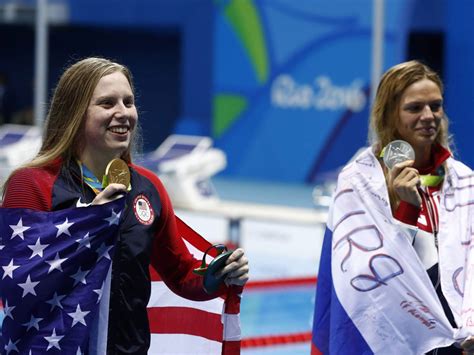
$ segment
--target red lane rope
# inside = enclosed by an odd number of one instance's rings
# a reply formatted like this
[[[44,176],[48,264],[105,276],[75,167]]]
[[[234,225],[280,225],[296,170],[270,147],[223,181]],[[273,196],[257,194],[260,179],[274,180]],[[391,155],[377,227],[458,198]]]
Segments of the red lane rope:
[[[301,278],[290,278],[278,279],[268,280],[250,281],[245,285],[245,289],[260,288],[280,287],[283,286],[294,286],[315,285],[317,282],[317,277],[305,277]]]
[[[244,348],[263,347],[275,345],[289,344],[309,342],[311,339],[311,332],[303,332],[301,333],[296,333],[277,335],[257,337],[251,337],[242,339],[241,343],[241,347]]]

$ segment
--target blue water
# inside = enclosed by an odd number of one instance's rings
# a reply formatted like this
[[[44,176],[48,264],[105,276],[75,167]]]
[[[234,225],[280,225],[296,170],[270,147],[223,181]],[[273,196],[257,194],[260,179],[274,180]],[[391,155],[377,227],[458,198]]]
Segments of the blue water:
[[[312,321],[314,309],[315,285],[310,286],[299,286],[258,289],[245,289],[241,304],[241,314],[242,338],[272,336],[286,334],[310,332],[312,327]],[[310,343],[303,343],[242,349],[242,354],[249,355],[305,355],[310,353]]]
[[[214,177],[212,181],[216,189],[221,200],[231,201],[248,202],[260,204],[280,205],[289,207],[314,208],[314,204],[312,196],[313,185],[297,184],[290,184],[270,182],[264,182],[241,180],[236,180],[220,177]]]
[[[290,287],[283,287],[263,289],[251,289],[244,291],[241,306],[242,338],[249,337],[295,333],[306,332],[311,331],[312,321],[314,306],[315,286],[294,286]]]

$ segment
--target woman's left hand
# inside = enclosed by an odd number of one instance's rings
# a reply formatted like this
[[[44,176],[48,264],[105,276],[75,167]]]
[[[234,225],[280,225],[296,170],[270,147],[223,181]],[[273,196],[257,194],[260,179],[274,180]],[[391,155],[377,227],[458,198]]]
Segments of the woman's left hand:
[[[474,354],[474,337],[469,337],[460,344],[463,349],[463,353],[467,355]]]
[[[249,265],[248,260],[243,249],[242,248],[238,248],[234,250],[227,260],[225,267],[221,270],[217,272],[215,276],[220,277],[221,275],[225,275],[224,283],[228,286],[233,285],[244,286],[249,278]]]

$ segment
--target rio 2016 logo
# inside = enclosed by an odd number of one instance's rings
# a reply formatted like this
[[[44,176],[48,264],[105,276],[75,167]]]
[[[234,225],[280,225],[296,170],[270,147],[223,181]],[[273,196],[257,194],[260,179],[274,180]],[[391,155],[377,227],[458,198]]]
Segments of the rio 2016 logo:
[[[363,110],[367,102],[367,98],[362,86],[363,81],[360,79],[355,79],[349,86],[338,86],[334,85],[329,77],[325,76],[319,76],[314,79],[314,85],[304,84],[297,83],[294,78],[286,74],[278,76],[272,83],[271,92],[271,101],[274,106],[281,108],[288,108],[308,110],[310,109],[321,110],[343,110],[347,109],[355,112],[359,112]]]

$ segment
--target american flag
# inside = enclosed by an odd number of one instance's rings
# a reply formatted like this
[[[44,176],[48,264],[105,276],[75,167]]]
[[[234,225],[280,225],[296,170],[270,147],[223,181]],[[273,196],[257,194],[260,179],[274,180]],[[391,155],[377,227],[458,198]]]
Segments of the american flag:
[[[231,355],[240,354],[241,339],[240,316],[241,287],[231,287],[225,297],[202,302],[188,300],[178,296],[169,289],[154,270],[150,268],[152,279],[152,290],[148,308],[151,336],[151,344],[148,354],[181,354],[196,355],[200,354]],[[179,232],[189,250],[196,258],[200,259],[211,244],[193,230],[177,217],[176,220]],[[217,255],[213,248],[207,258],[208,263]]]
[[[121,200],[102,206],[90,206],[85,214],[83,209],[69,209],[52,212],[42,212],[18,209],[0,209],[0,232],[1,239],[0,264],[3,272],[0,282],[0,291],[4,308],[4,320],[2,326],[2,347],[5,353],[37,354],[54,353],[81,354],[89,350],[94,337],[89,336],[94,328],[107,276],[109,271],[121,213],[125,203]]]
[[[104,353],[106,341],[101,332],[106,326],[98,324],[98,318],[106,321],[108,306],[108,283],[110,279],[110,267],[121,213],[125,202],[121,199],[105,205],[70,209],[53,212],[42,212],[18,209],[0,209],[0,275],[0,292],[4,308],[4,320],[2,326],[1,348],[3,353],[22,354],[59,353],[63,354]],[[152,336],[149,354],[220,354],[231,355],[240,353],[240,326],[239,317],[241,288],[231,288],[226,297],[204,302],[195,302],[183,299],[171,292],[150,267],[152,278],[152,293],[149,305],[149,317]],[[210,244],[177,218],[179,230],[191,252],[198,258],[202,257],[203,252]]]

